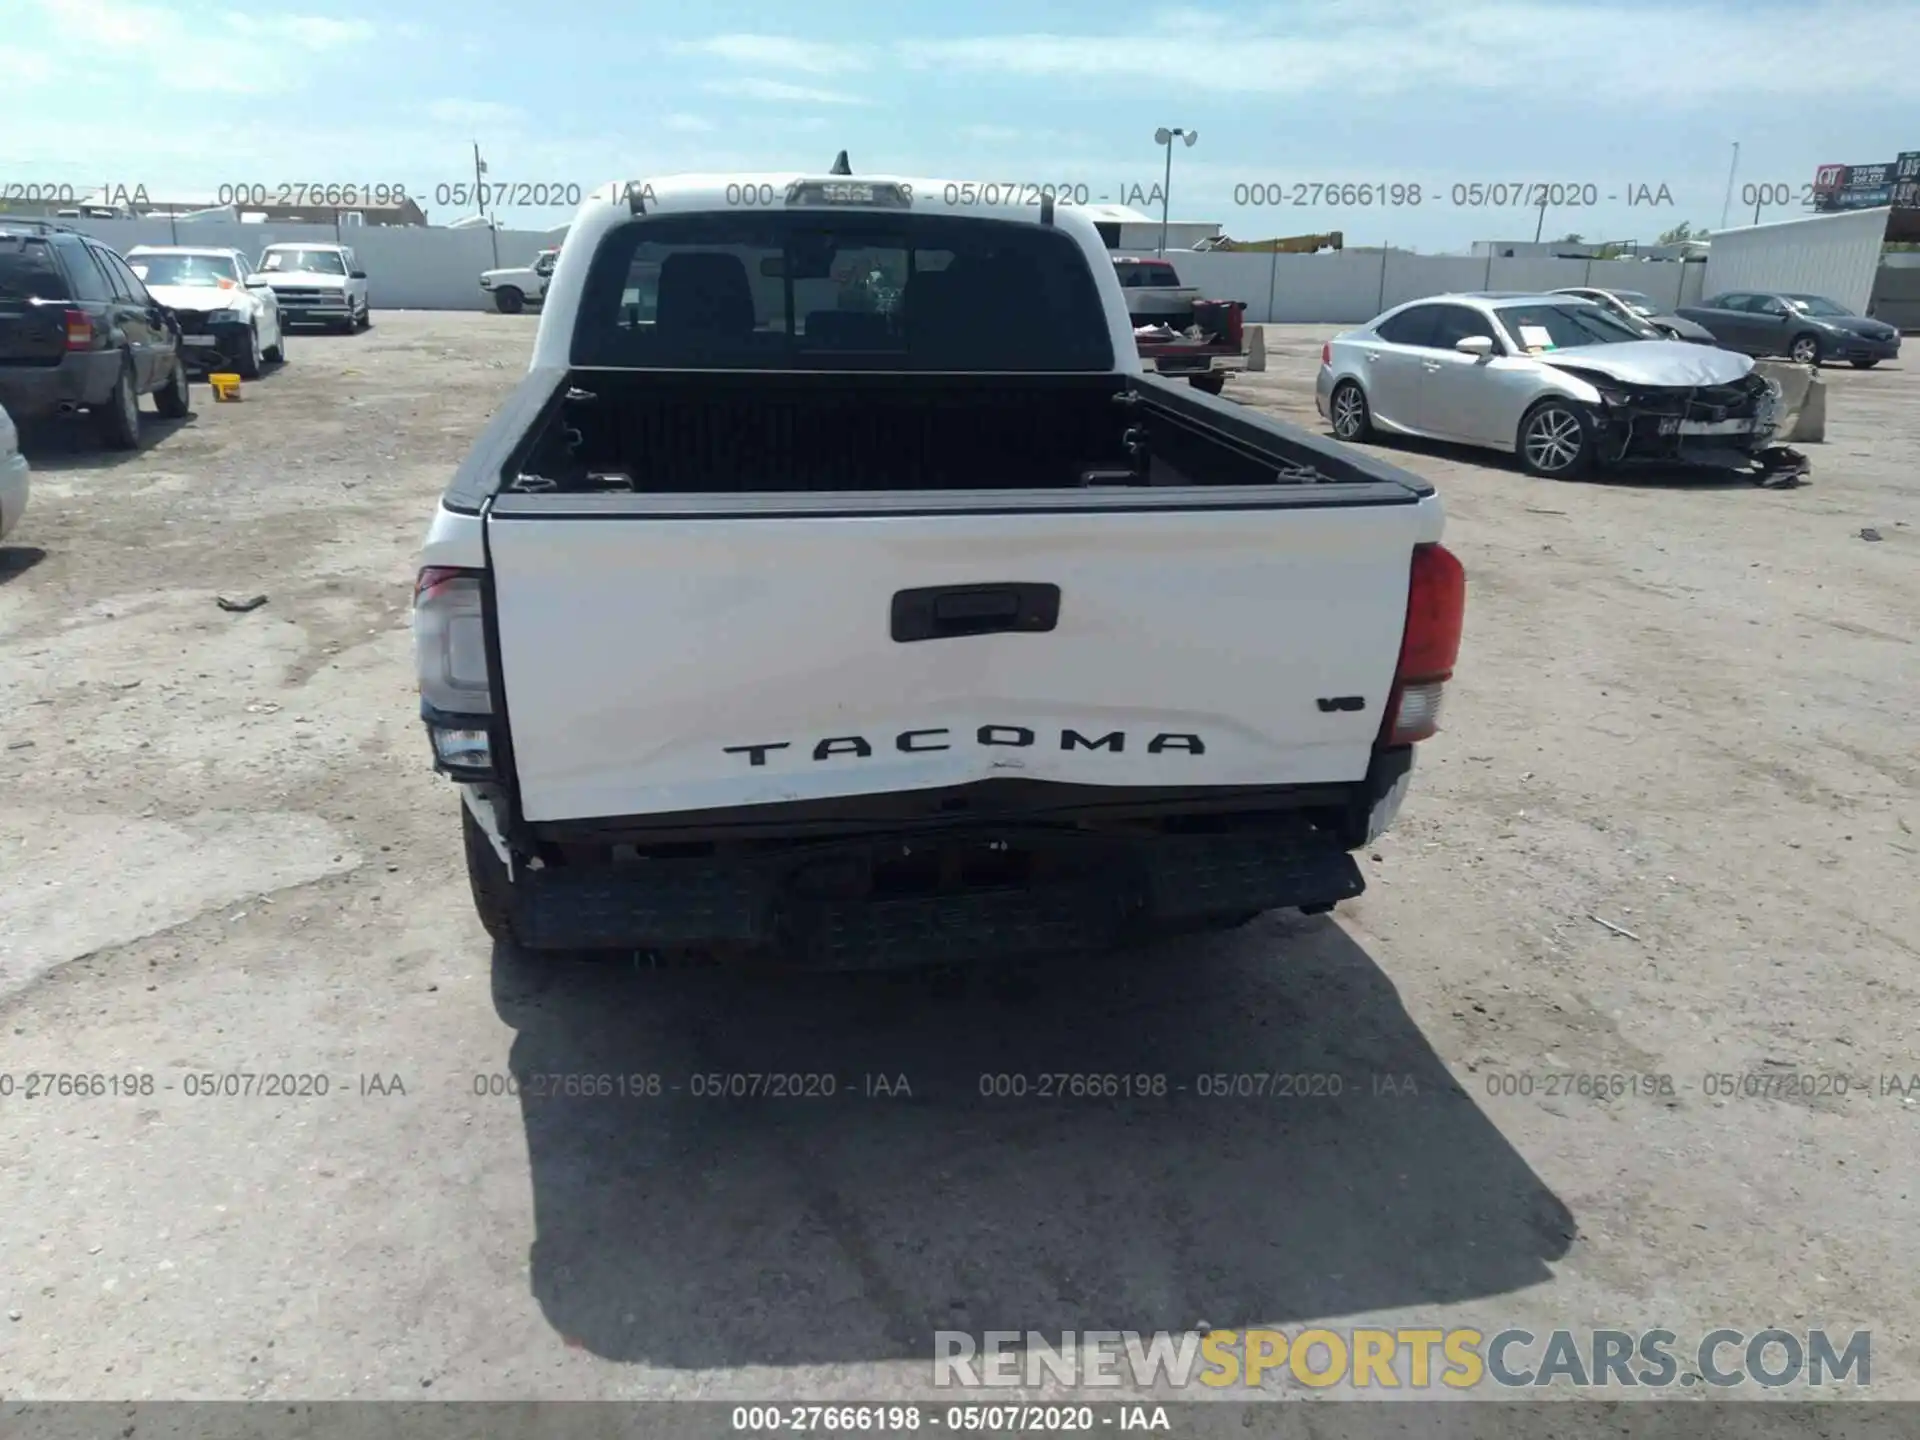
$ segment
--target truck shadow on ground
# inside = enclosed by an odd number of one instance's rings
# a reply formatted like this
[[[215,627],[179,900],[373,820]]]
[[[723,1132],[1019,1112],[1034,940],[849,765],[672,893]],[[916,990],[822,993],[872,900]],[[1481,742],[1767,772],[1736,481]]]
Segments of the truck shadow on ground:
[[[1229,936],[1164,943],[1137,954],[1050,968],[1020,983],[933,975],[743,978],[738,973],[532,962],[495,951],[495,1008],[517,1032],[510,1055],[527,1132],[536,1224],[530,1267],[535,1298],[565,1342],[613,1360],[692,1368],[932,1359],[936,1331],[1226,1328],[1470,1299],[1541,1283],[1572,1241],[1575,1220],[1449,1075],[1372,959],[1331,920],[1271,916]],[[658,1098],[540,1096],[541,1076],[661,1077]],[[835,1092],[831,1098],[698,1098],[742,1072]],[[1162,1096],[1042,1098],[1047,1076],[1120,1076]]]

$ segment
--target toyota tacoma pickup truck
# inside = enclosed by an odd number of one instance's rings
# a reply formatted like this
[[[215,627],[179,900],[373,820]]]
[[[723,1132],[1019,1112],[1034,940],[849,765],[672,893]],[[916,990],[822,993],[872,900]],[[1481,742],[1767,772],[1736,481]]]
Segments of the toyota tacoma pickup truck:
[[[1097,952],[1146,935],[1238,925],[1271,908],[1324,912],[1365,888],[1352,854],[1392,822],[1456,661],[1466,589],[1430,485],[1374,457],[1142,372],[1124,299],[1095,226],[1068,207],[943,205],[941,181],[836,174],[686,176],[604,187],[582,205],[552,279],[529,366],[443,492],[424,542],[412,609],[420,708],[436,769],[458,786],[472,899],[485,928],[509,953],[613,950],[857,969]]]

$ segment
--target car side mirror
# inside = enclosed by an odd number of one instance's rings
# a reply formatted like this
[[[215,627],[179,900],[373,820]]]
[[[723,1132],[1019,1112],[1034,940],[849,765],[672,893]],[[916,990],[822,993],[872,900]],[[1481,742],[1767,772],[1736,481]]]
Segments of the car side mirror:
[[[267,277],[263,274],[257,272],[248,274],[243,283],[250,288],[267,288],[269,284]]]
[[[364,280],[368,278],[367,272],[363,270],[354,270],[350,272],[350,278],[356,280]]]
[[[1482,335],[1465,336],[1455,342],[1454,350],[1483,359],[1493,352],[1494,342],[1490,337]]]

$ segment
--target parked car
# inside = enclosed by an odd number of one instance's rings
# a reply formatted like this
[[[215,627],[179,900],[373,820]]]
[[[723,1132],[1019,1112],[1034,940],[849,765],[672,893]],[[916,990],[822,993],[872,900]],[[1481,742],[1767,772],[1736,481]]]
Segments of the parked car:
[[[558,257],[558,248],[541,250],[531,266],[496,269],[484,272],[479,277],[480,288],[492,295],[496,308],[502,313],[511,314],[520,313],[527,305],[538,305],[543,298]]]
[[[27,506],[30,492],[29,465],[19,448],[17,428],[4,406],[0,406],[0,542],[17,528]]]
[[[1457,654],[1465,589],[1432,485],[1390,464],[1250,410],[1232,414],[1143,368],[1098,227],[1077,208],[915,205],[952,184],[840,175],[771,177],[788,202],[771,213],[728,205],[729,175],[650,180],[646,209],[617,185],[590,196],[576,217],[540,318],[528,375],[496,411],[439,501],[420,559],[413,620],[422,717],[437,768],[459,785],[468,874],[481,923],[508,952],[603,948],[766,954],[835,969],[1101,949],[1158,930],[1234,926],[1272,907],[1324,911],[1365,887],[1350,853],[1391,822]],[[908,277],[895,311],[848,305],[841,279],[881,253]]]
[[[189,378],[180,354],[180,325],[117,253],[96,240],[50,222],[0,218],[0,402],[19,423],[52,414],[88,410],[104,443],[114,448],[132,449],[139,441],[139,396],[152,393],[160,416],[179,419],[190,412]]]
[[[1377,431],[1463,443],[1517,454],[1524,469],[1535,475],[1569,479],[1601,466],[1633,461],[1690,462],[1739,468],[1771,443],[1780,413],[1781,386],[1757,374],[1752,359],[1727,349],[1648,338],[1598,305],[1566,296],[1498,297],[1453,293],[1403,304],[1324,345],[1316,385],[1316,405],[1340,440],[1360,441]]]
[[[242,252],[228,247],[135,246],[126,253],[128,264],[160,302],[171,309],[180,326],[183,351],[190,365],[207,371],[230,367],[245,379],[258,378],[266,361],[284,363],[286,355],[280,308],[274,292]]]
[[[1586,299],[1602,306],[1631,327],[1641,330],[1647,338],[1668,338],[1712,345],[1717,343],[1714,335],[1703,326],[1659,306],[1652,298],[1641,292],[1593,287],[1562,287],[1548,293]]]
[[[1894,326],[1857,314],[1824,297],[1807,293],[1735,291],[1715,295],[1696,306],[1682,307],[1676,313],[1707,328],[1721,345],[1755,356],[1784,355],[1803,365],[1843,360],[1863,370],[1899,355],[1900,333]]]
[[[279,304],[285,323],[319,324],[346,332],[370,326],[370,298],[367,272],[360,268],[352,247],[336,244],[301,242],[269,245],[262,251],[258,268]]]

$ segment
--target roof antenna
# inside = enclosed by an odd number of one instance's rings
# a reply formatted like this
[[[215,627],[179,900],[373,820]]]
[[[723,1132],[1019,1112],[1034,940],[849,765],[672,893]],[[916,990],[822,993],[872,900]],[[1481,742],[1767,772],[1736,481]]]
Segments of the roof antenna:
[[[836,175],[852,175],[847,151],[843,149],[838,154],[829,173]]]

